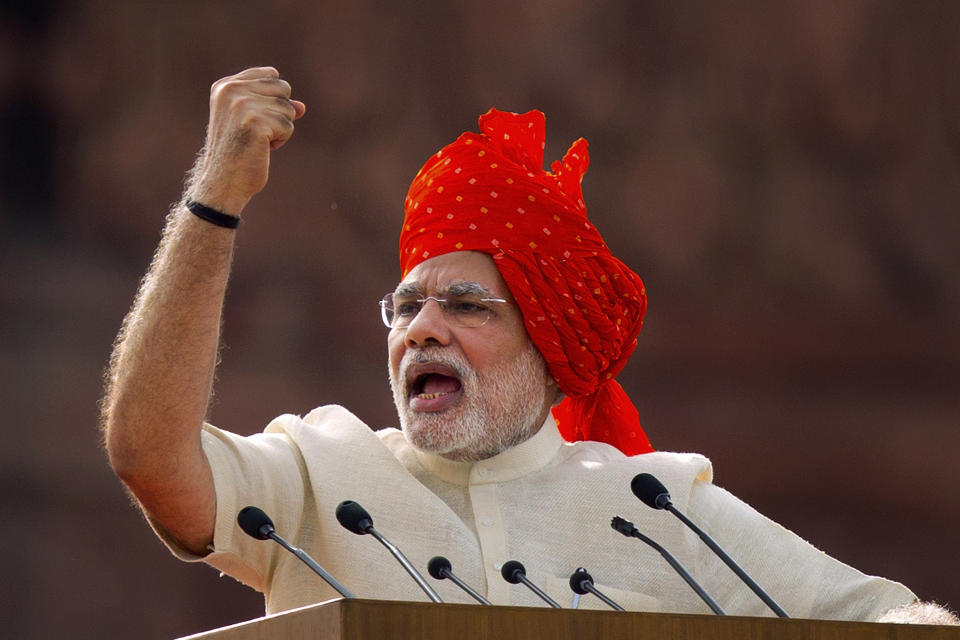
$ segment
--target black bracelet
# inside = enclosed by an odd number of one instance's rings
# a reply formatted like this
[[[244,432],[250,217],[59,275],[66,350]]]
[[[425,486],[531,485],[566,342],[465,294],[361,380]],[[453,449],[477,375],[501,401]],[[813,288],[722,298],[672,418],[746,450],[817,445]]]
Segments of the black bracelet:
[[[240,222],[240,217],[226,214],[187,198],[185,205],[188,210],[197,217],[220,227],[231,229],[236,229]]]

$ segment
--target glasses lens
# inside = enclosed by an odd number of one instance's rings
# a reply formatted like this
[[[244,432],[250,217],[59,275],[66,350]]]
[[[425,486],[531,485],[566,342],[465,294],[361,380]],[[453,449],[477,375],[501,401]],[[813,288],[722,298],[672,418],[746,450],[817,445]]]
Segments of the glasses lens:
[[[382,322],[389,328],[406,328],[430,300],[437,302],[447,322],[454,325],[464,327],[478,327],[484,325],[492,315],[491,303],[505,301],[498,299],[483,298],[472,296],[452,296],[447,298],[404,296],[399,296],[389,293],[380,301]]]
[[[444,306],[444,311],[451,322],[459,326],[468,327],[479,327],[486,323],[491,314],[491,309],[486,300],[477,297],[465,296],[450,297]]]
[[[392,327],[398,327],[400,328],[408,326],[421,310],[424,303],[420,300],[413,296],[399,296],[395,295],[392,297],[393,309]]]
[[[382,319],[385,325],[391,328],[403,328],[409,325],[422,308],[424,301],[412,296],[397,296],[393,293],[389,293],[380,301]]]
[[[384,324],[389,328],[393,327],[394,314],[393,297],[393,293],[387,293],[379,302],[381,313],[381,318]]]

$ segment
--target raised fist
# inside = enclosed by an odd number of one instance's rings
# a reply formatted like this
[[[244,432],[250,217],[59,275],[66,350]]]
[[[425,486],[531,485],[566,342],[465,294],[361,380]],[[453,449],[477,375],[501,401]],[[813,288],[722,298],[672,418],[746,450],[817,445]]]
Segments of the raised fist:
[[[238,215],[248,201],[266,185],[269,173],[270,152],[282,146],[293,134],[295,121],[305,114],[305,103],[290,99],[291,87],[286,81],[280,79],[278,71],[271,67],[249,68],[238,74],[218,80],[211,86],[209,122],[204,150],[193,175],[188,197],[227,214]]]

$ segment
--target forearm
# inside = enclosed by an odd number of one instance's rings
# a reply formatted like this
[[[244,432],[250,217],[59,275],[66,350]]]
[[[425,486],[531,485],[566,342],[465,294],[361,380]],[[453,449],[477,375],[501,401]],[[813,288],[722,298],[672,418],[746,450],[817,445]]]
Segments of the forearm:
[[[132,460],[136,461],[157,452],[174,450],[199,439],[199,430],[207,409],[217,355],[222,307],[233,253],[234,231],[217,227],[193,217],[182,205],[177,205],[168,218],[163,238],[117,340],[110,367],[104,413],[108,449],[119,473]]]
[[[113,468],[146,509],[176,537],[198,552],[210,540],[215,512],[212,478],[200,445],[200,432],[209,402],[218,350],[222,308],[232,257],[235,231],[216,227],[193,216],[180,204],[170,214],[162,241],[119,336],[112,356],[104,407],[105,439]],[[193,518],[179,517],[188,508]]]

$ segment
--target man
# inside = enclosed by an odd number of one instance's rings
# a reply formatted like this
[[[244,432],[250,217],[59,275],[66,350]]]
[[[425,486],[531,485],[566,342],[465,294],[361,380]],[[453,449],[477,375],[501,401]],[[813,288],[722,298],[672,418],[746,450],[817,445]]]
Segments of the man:
[[[586,565],[603,591],[630,610],[710,612],[659,556],[610,530],[610,516],[629,512],[641,530],[668,547],[729,613],[769,616],[765,606],[674,519],[641,506],[629,493],[630,479],[639,472],[653,473],[669,487],[674,503],[714,536],[793,617],[872,619],[896,607],[902,620],[923,620],[914,595],[900,584],[864,575],[823,554],[712,484],[710,462],[698,455],[652,452],[629,400],[614,379],[634,348],[647,301],[639,277],[613,257],[587,218],[579,184],[588,164],[586,141],[578,140],[550,172],[543,172],[543,114],[490,112],[481,118],[481,133],[466,133],[429,159],[410,187],[401,242],[402,282],[381,301],[388,337],[390,381],[402,428],[373,432],[342,407],[320,407],[304,417],[281,415],[260,434],[245,438],[204,424],[217,355],[220,319],[239,214],[267,182],[270,152],[286,143],[305,108],[273,68],[251,69],[213,84],[207,143],[188,182],[184,201],[171,212],[160,247],[116,343],[104,406],[105,439],[114,469],[140,503],[160,536],[184,560],[203,560],[265,593],[268,613],[308,604],[337,595],[294,557],[242,533],[234,523],[239,508],[254,503],[273,516],[279,531],[310,553],[360,597],[423,599],[400,568],[386,561],[375,542],[346,533],[332,518],[335,505],[348,498],[362,503],[418,567],[438,553],[450,557],[457,573],[497,604],[541,604],[528,592],[511,587],[497,574],[509,558],[525,561],[530,577],[568,607],[573,599],[566,580],[577,566]],[[436,585],[445,601],[467,601],[467,596],[445,581]]]

